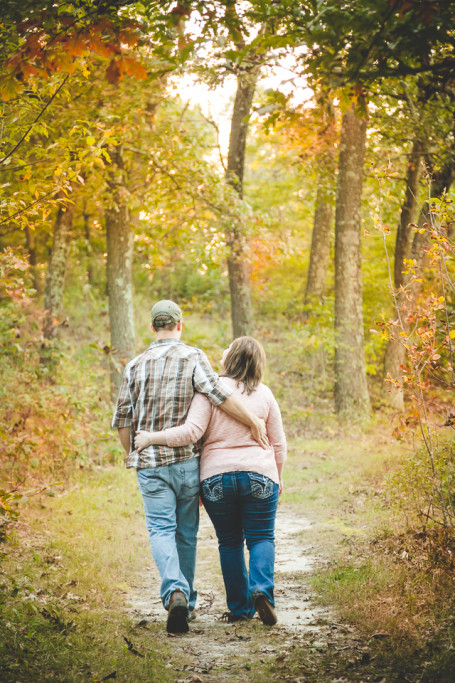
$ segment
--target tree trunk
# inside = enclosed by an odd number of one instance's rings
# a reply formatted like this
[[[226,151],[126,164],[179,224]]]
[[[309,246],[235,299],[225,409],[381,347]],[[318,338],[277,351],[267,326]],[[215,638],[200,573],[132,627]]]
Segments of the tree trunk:
[[[86,268],[88,284],[90,285],[94,285],[94,278],[93,257],[92,250],[90,229],[89,220],[90,217],[87,211],[87,205],[86,200],[84,200],[83,211],[83,220],[84,234],[86,242]]]
[[[119,388],[121,383],[124,365],[134,357],[134,325],[133,302],[132,269],[134,238],[134,234],[130,227],[129,214],[121,148],[117,147],[109,151],[112,162],[109,172],[108,183],[109,203],[105,211],[107,243],[107,284],[109,308],[111,342],[110,365],[111,395],[114,401],[117,397]]]
[[[314,216],[310,257],[305,293],[304,302],[306,306],[311,306],[311,302],[317,302],[324,296],[325,290],[330,251],[330,238],[333,216],[333,208],[331,198],[331,176],[327,173],[328,169],[324,168],[319,177]]]
[[[366,121],[357,116],[355,110],[351,109],[344,114],[342,123],[337,191],[335,230],[335,410],[347,417],[364,416],[369,412],[370,404],[365,371],[361,263],[361,204],[366,131]]]
[[[400,289],[404,282],[404,259],[409,259],[412,246],[413,232],[412,224],[416,222],[418,210],[418,193],[423,167],[421,161],[425,151],[425,147],[421,139],[415,139],[407,167],[406,190],[396,237],[394,268],[394,282],[396,307],[394,313],[398,320],[400,308],[406,303],[406,297]],[[400,382],[402,375],[402,366],[405,360],[405,349],[402,338],[399,334],[402,328],[396,327],[396,333],[388,340],[384,361],[384,378],[389,376],[394,380]],[[404,407],[404,398],[402,389],[388,382],[384,382],[384,397],[389,406],[396,410],[402,411]]]
[[[46,276],[44,300],[44,308],[46,312],[44,331],[45,338],[49,339],[54,336],[56,328],[56,319],[61,315],[65,280],[73,224],[74,210],[74,200],[60,204],[54,226],[53,242]]]
[[[234,338],[245,335],[251,335],[253,331],[253,318],[251,297],[250,280],[245,254],[244,236],[241,229],[238,225],[229,226],[226,234],[226,238],[229,251],[228,262],[228,267],[231,301],[231,315]],[[241,199],[243,196],[243,187],[246,141],[248,129],[248,122],[258,74],[258,67],[252,67],[239,73],[237,88],[232,118],[226,175],[227,182],[235,189]]]
[[[35,235],[31,228],[27,225],[25,229],[26,247],[29,256],[29,260],[33,284],[33,287],[39,296],[43,291],[43,282],[41,278],[38,266],[37,254],[36,250]]]
[[[404,260],[409,258],[412,243],[413,231],[411,224],[416,222],[418,207],[418,192],[423,169],[421,162],[422,157],[426,151],[423,142],[417,138],[414,142],[408,164],[407,173],[405,198],[403,204],[396,239],[394,270],[394,285],[397,290],[403,283],[403,270]]]

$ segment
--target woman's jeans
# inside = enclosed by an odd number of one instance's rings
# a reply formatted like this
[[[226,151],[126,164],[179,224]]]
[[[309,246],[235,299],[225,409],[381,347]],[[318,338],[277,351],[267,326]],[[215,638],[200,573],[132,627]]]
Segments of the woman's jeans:
[[[188,601],[190,611],[194,609],[197,595],[193,585],[195,570],[197,535],[199,523],[199,457],[194,457],[184,461],[153,468],[137,469],[137,476],[139,489],[142,495],[146,522],[152,553],[161,577],[161,598],[166,609],[172,594],[175,590],[183,591]]]
[[[253,472],[236,471],[213,476],[203,481],[201,485],[201,494],[202,500],[213,524],[218,538],[221,565],[227,596],[227,605],[233,617],[248,618],[254,615],[253,601],[256,594],[263,594],[270,603],[274,606],[274,571],[275,551],[274,532],[279,493],[279,486],[267,477]],[[249,551],[249,574],[246,567],[244,552],[244,539]]]

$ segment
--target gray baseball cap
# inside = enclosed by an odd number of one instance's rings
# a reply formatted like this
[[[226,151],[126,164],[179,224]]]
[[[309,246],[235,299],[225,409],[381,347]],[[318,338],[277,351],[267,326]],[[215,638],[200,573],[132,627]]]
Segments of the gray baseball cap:
[[[177,304],[170,300],[161,300],[154,305],[151,312],[151,320],[153,325],[154,320],[159,316],[169,316],[174,323],[176,323],[183,319],[182,312],[180,308]]]

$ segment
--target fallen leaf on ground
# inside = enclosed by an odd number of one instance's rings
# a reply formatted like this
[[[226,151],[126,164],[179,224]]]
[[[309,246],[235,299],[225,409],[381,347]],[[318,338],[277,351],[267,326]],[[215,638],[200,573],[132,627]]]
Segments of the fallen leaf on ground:
[[[147,619],[141,619],[135,626],[135,628],[142,627],[143,627],[149,624],[148,623]]]

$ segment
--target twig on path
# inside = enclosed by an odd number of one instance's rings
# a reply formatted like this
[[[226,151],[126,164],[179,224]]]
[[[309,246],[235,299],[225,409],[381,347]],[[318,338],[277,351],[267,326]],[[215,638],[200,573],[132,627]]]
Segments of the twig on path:
[[[139,652],[134,646],[130,640],[127,637],[123,636],[124,641],[126,642],[128,651],[129,651],[133,654],[142,658],[144,658],[144,655]]]
[[[199,614],[205,614],[209,612],[212,606],[215,599],[215,595],[212,591],[206,599],[206,601],[202,607],[198,609]]]

